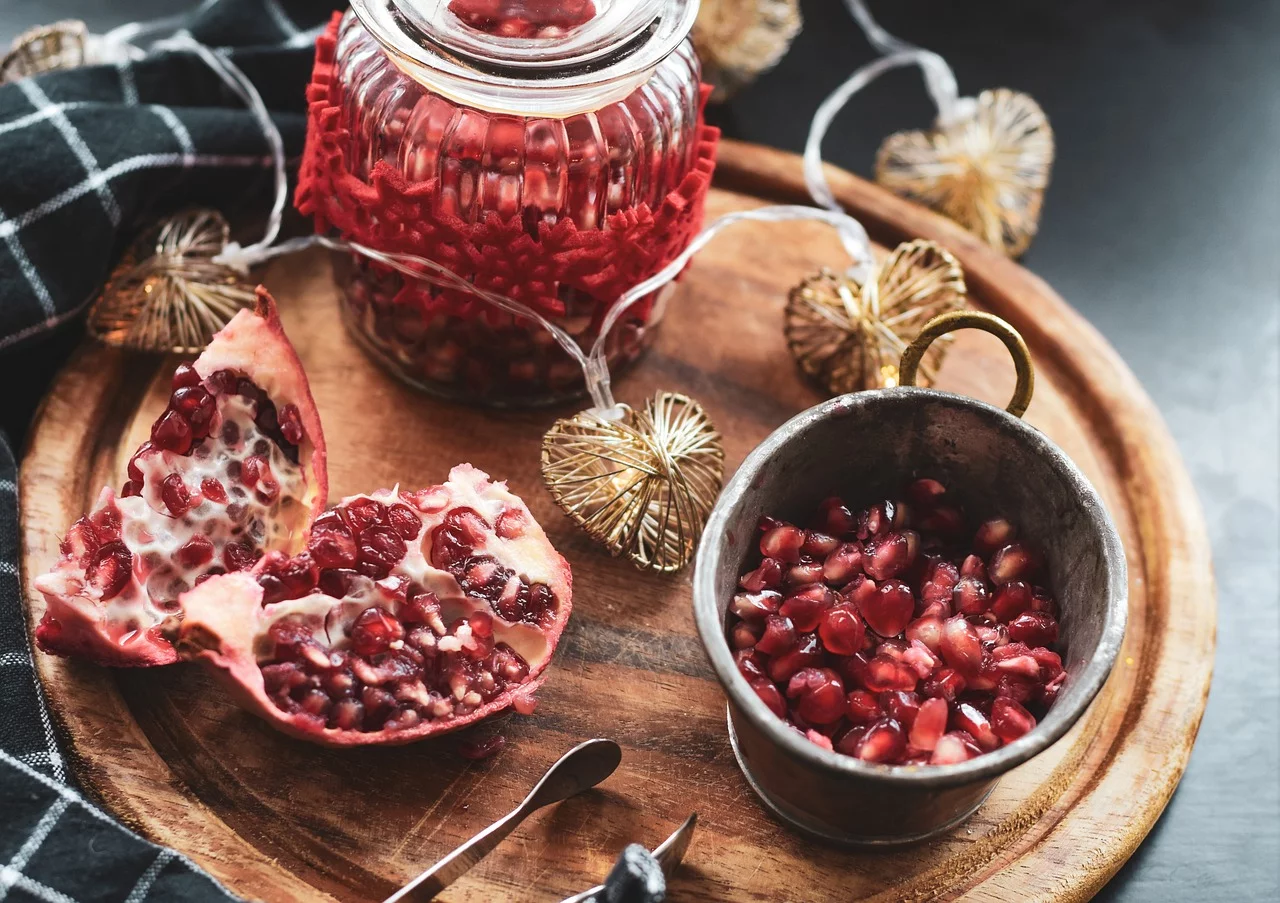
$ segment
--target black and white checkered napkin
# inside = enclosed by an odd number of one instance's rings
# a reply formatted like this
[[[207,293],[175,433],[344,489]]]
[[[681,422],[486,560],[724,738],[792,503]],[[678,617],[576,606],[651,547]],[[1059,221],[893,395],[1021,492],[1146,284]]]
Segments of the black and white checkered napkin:
[[[272,159],[260,125],[205,62],[189,51],[167,51],[133,62],[50,73],[0,87],[0,355],[60,327],[74,329],[131,236],[162,216],[190,205],[229,211],[243,205],[264,213],[271,197]],[[67,770],[35,673],[21,597],[16,466],[6,437],[0,432],[0,901],[60,903],[236,900],[233,896],[182,854],[144,841],[81,796]],[[283,136],[288,157],[300,154],[305,128],[304,94],[318,30],[340,4],[329,0],[204,0],[185,26],[196,40],[223,53],[252,79]],[[657,867],[638,846],[616,867],[604,896],[612,903],[657,903],[663,895],[641,892],[634,862]]]

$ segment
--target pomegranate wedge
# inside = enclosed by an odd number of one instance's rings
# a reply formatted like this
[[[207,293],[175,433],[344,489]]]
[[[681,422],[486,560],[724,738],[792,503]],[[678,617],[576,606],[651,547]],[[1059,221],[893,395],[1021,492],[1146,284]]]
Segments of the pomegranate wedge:
[[[445,484],[410,494],[391,490],[348,498],[315,521],[307,550],[293,557],[269,552],[251,572],[212,577],[181,597],[185,612],[177,642],[181,654],[210,666],[246,707],[281,730],[302,739],[331,746],[403,743],[463,727],[509,706],[524,714],[532,711],[534,695],[571,610],[571,572],[520,499],[471,465],[458,465]]]
[[[177,367],[168,406],[152,426],[149,440],[136,451],[128,465],[128,480],[119,495],[104,487],[95,509],[72,525],[61,544],[61,557],[52,571],[35,580],[48,605],[36,632],[37,644],[48,653],[81,656],[109,666],[144,666],[171,663],[178,657],[160,627],[167,620],[181,615],[180,595],[210,576],[247,569],[267,551],[300,552],[305,545],[308,522],[325,506],[327,493],[324,443],[318,416],[298,357],[284,334],[271,295],[259,287],[256,309],[238,312],[194,363]]]

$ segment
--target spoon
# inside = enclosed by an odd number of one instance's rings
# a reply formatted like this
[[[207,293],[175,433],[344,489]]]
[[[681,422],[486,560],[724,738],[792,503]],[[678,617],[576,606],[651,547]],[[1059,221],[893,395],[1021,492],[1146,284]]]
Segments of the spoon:
[[[668,880],[682,861],[690,843],[698,815],[694,812],[678,829],[652,852],[653,857],[659,864],[665,878]],[[598,885],[564,900],[560,903],[584,903],[605,890],[605,885]]]
[[[621,749],[614,741],[606,739],[591,739],[573,748],[552,765],[525,799],[517,808],[464,843],[385,900],[384,903],[424,902],[430,900],[472,867],[502,841],[531,813],[543,807],[566,799],[599,784],[614,772],[621,760]]]

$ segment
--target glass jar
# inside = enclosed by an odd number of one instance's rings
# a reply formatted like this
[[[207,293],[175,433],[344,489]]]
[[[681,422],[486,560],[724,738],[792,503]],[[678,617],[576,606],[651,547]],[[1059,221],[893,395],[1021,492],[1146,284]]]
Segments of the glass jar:
[[[474,283],[518,299],[558,323],[585,349],[596,340],[603,315],[622,291],[657,271],[681,251],[696,233],[714,159],[715,133],[701,124],[700,68],[688,37],[698,0],[354,0],[333,37],[331,69],[322,69],[322,46],[312,87],[312,114],[299,196],[310,195],[299,207],[348,237],[382,251],[417,254],[442,264]],[[497,405],[550,403],[583,394],[580,368],[535,322],[500,313],[473,294],[409,279],[358,254],[337,266],[347,323],[365,348],[405,381],[444,397]],[[635,359],[652,338],[664,299],[651,297],[634,306],[607,338],[612,370]]]

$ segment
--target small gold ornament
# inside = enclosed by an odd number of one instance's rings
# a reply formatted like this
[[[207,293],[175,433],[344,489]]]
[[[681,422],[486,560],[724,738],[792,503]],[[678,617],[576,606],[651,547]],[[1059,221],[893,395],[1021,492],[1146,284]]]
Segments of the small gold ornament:
[[[1041,107],[1028,95],[1000,88],[980,94],[970,115],[959,116],[956,121],[929,131],[898,132],[886,138],[877,155],[876,179],[889,190],[943,213],[1007,256],[1016,257],[1025,251],[1037,231],[1045,188],[1048,184],[1054,156],[1053,131]]]
[[[14,82],[26,77],[47,71],[74,68],[85,64],[88,33],[86,23],[78,20],[63,20],[50,25],[33,28],[19,35],[12,43],[9,51],[0,62],[0,84]]]
[[[713,86],[712,100],[722,101],[777,64],[786,53],[802,25],[798,0],[702,0],[691,38],[703,67],[703,79]]]
[[[699,403],[681,394],[658,392],[639,414],[625,404],[615,406],[620,415],[612,420],[590,410],[556,422],[543,439],[542,468],[544,482],[559,506],[583,529],[616,556],[624,555],[640,568],[666,573],[680,570],[692,555],[723,482],[724,454],[720,436]]]
[[[900,244],[861,284],[826,270],[803,281],[790,292],[785,313],[785,331],[789,348],[803,372],[835,395],[872,388],[897,386],[902,353],[928,321],[945,312],[964,309],[967,293],[962,269],[956,259],[933,241],[919,240]],[[920,367],[921,383],[932,384],[946,351],[942,341],[931,346]]]
[[[108,345],[142,351],[187,354],[198,353],[238,310],[252,306],[255,297],[253,287],[235,270],[213,260],[227,245],[230,233],[228,222],[214,210],[188,210],[165,219],[142,235],[129,250],[89,312],[88,332]]]

